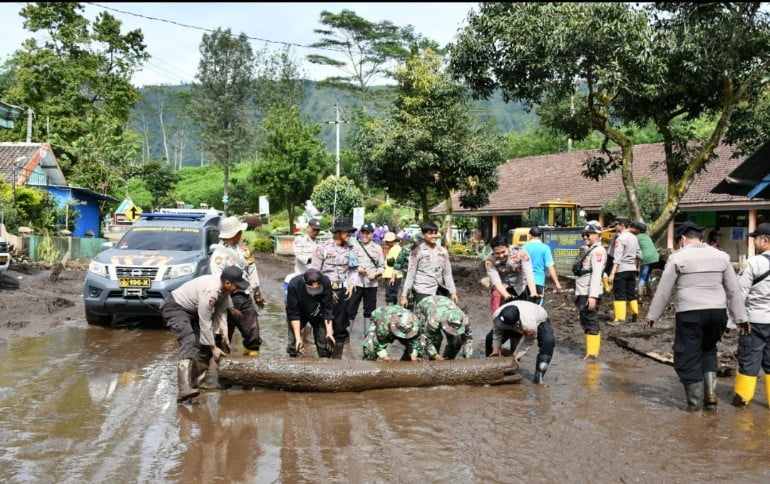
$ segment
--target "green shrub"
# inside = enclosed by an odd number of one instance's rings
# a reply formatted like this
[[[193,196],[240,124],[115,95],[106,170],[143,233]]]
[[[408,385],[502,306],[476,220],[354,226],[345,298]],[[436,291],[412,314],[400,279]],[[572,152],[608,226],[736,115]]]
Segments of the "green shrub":
[[[255,253],[274,253],[274,246],[273,242],[269,239],[265,238],[256,238],[252,243],[252,248]]]
[[[56,247],[47,231],[45,231],[43,240],[39,244],[36,249],[36,259],[48,265],[52,265],[59,261],[61,255],[59,251]]]
[[[450,254],[455,255],[467,255],[471,253],[468,245],[464,244],[451,244],[448,250]]]

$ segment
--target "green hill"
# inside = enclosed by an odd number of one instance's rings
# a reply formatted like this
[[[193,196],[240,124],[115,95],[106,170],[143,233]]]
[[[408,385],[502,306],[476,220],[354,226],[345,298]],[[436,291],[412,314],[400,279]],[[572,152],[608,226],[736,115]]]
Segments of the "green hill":
[[[176,166],[198,166],[207,162],[199,150],[196,130],[184,116],[184,109],[189,101],[191,85],[177,85],[175,86],[147,86],[140,89],[141,98],[132,111],[129,124],[141,136],[143,143],[141,161],[146,161],[167,158]],[[341,106],[342,112],[341,118],[345,120],[351,114],[347,108],[356,104],[348,93],[336,89],[320,87],[313,80],[306,83],[306,96],[300,111],[309,119],[323,124],[320,136],[332,152],[335,150],[336,136],[334,123],[335,117],[335,105]],[[536,115],[525,112],[522,105],[515,103],[505,103],[499,93],[488,100],[474,101],[477,108],[474,112],[480,122],[491,121],[498,126],[500,132],[521,131],[527,121],[533,121],[537,119]],[[344,148],[347,134],[346,123],[340,126],[340,143]],[[161,125],[161,111],[163,115],[163,121]]]

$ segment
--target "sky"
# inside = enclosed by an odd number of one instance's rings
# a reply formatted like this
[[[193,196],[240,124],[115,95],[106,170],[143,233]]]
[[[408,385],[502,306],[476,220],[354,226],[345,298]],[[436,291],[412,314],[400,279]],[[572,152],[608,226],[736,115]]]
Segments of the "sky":
[[[107,11],[123,23],[123,33],[137,28],[142,30],[150,59],[131,80],[138,87],[161,84],[172,85],[192,82],[197,71],[199,56],[199,46],[205,29],[228,28],[235,34],[243,33],[252,38],[251,43],[255,52],[267,47],[274,49],[283,47],[282,42],[306,46],[321,39],[313,30],[322,27],[319,21],[322,9],[337,13],[344,9],[351,10],[367,20],[375,22],[388,20],[399,26],[413,25],[416,32],[443,45],[453,41],[458,29],[464,25],[468,13],[478,3],[220,3],[85,3],[85,16],[92,20],[102,11]],[[18,13],[26,3],[0,3],[0,62],[4,62],[28,38],[35,37],[43,41],[44,33],[34,33],[24,30],[22,17]],[[292,51],[309,79],[318,80],[334,75],[340,75],[340,71],[332,68],[310,64],[303,59],[311,53],[335,56],[333,52],[294,46]]]

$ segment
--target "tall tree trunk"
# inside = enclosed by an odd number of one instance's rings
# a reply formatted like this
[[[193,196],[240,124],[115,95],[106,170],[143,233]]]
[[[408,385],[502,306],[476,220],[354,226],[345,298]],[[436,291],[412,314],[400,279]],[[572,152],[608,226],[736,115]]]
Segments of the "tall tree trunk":
[[[453,213],[452,194],[451,190],[445,190],[446,211],[445,220],[445,232],[444,237],[446,242],[445,247],[448,248],[452,243],[452,231]]]

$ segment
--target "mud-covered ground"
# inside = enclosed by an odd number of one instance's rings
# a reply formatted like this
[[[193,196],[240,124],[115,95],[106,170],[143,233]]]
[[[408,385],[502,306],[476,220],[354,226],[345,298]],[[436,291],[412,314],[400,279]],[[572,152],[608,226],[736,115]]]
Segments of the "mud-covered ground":
[[[51,277],[52,270],[41,265],[27,264],[13,264],[8,271],[0,275],[0,300],[0,340],[21,336],[41,335],[71,319],[83,319],[82,286],[88,261],[76,260],[67,263],[67,267],[54,282]],[[614,359],[628,359],[632,361],[670,363],[672,358],[673,330],[673,299],[666,317],[649,330],[642,329],[641,322],[650,301],[640,300],[641,321],[613,327],[607,323],[613,319],[611,295],[603,299],[600,312],[603,323],[603,337],[601,353]],[[483,337],[490,328],[488,289],[479,282],[485,275],[479,260],[467,258],[454,258],[453,271],[462,309],[467,313],[474,329],[477,353],[483,357]],[[558,345],[578,351],[584,347],[585,341],[574,304],[574,279],[561,277],[563,291],[557,294],[549,277],[545,304],[554,330]],[[292,257],[258,254],[258,267],[265,297],[276,302],[283,300],[282,285],[284,277],[293,270]],[[737,345],[737,332],[729,330],[719,345],[720,359],[720,376],[732,375],[736,366],[735,353]],[[384,291],[380,290],[378,297],[380,303],[384,303]],[[7,289],[10,278],[10,285],[18,284],[19,289]]]

